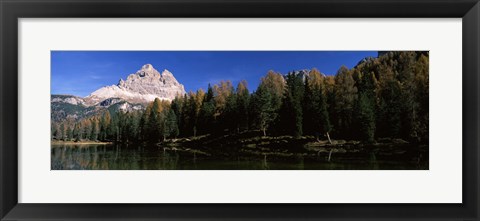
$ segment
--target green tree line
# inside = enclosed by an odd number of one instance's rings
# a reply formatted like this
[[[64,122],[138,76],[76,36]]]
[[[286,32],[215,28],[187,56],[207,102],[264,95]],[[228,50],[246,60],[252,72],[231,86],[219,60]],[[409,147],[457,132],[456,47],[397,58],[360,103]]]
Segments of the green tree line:
[[[52,139],[69,140],[92,140],[126,142],[159,142],[166,139],[204,135],[220,136],[228,134],[234,134],[250,131],[258,131],[264,136],[290,135],[295,137],[306,136],[313,136],[319,139],[351,139],[372,142],[379,138],[399,138],[415,142],[428,142],[429,98],[429,52],[389,52],[377,58],[368,58],[350,70],[344,66],[340,67],[335,76],[326,76],[316,69],[312,69],[306,76],[290,73],[286,75],[270,71],[263,77],[255,91],[249,92],[246,81],[241,81],[235,88],[230,81],[223,81],[208,87],[206,92],[202,89],[177,97],[172,102],[156,99],[143,110],[128,112],[111,113],[107,110],[101,115],[77,121],[52,122]]]

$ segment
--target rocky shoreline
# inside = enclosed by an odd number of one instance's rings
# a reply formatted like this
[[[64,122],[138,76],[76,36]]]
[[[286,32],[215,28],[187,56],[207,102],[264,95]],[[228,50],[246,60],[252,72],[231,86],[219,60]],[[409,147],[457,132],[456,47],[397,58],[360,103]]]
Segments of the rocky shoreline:
[[[263,159],[271,161],[283,161],[296,160],[299,158],[306,160],[324,162],[351,162],[366,163],[379,161],[386,162],[404,162],[410,164],[416,164],[428,167],[428,145],[424,144],[413,144],[400,139],[380,139],[375,143],[364,143],[357,141],[332,140],[332,144],[325,140],[318,141],[313,137],[305,137],[295,138],[290,136],[270,137],[239,135],[228,135],[216,138],[212,138],[205,136],[195,138],[170,140],[157,144],[158,147],[164,151],[174,151],[179,154],[186,155],[195,154],[198,159],[256,159],[254,160]]]

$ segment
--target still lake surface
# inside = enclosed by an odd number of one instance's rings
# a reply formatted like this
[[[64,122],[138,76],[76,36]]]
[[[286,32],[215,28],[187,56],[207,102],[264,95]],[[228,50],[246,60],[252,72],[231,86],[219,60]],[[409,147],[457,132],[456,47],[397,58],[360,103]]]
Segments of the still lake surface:
[[[52,144],[51,149],[51,169],[54,170],[409,170],[428,169],[428,165],[419,165],[418,163],[410,162],[380,161],[371,156],[366,159],[355,160],[354,162],[335,162],[335,155],[330,163],[323,160],[317,160],[300,156],[296,157],[292,157],[287,160],[270,160],[262,156],[245,158],[239,157],[236,159],[226,159],[206,158],[190,153],[169,150],[165,151],[161,147],[127,146],[108,144],[98,145],[100,144]]]

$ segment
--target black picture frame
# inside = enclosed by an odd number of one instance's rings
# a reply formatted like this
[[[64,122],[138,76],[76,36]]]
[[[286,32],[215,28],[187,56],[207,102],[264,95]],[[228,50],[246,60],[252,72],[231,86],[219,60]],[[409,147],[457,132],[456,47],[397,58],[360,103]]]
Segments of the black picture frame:
[[[470,220],[479,220],[479,129],[479,57],[480,5],[477,0],[273,0],[221,0],[145,0],[141,1],[129,0],[110,1],[76,0],[0,0],[1,57],[0,92],[0,160],[0,214],[1,220],[147,220],[270,220],[274,219],[293,220]],[[18,18],[46,18],[67,18],[86,17],[90,18],[149,17],[212,17],[216,18],[235,17],[349,17],[362,17],[383,18],[388,17],[423,18],[427,17],[436,18],[453,17],[462,18],[463,70],[462,76],[463,90],[463,204],[457,204],[22,204],[18,203],[18,155],[17,150],[18,140]]]

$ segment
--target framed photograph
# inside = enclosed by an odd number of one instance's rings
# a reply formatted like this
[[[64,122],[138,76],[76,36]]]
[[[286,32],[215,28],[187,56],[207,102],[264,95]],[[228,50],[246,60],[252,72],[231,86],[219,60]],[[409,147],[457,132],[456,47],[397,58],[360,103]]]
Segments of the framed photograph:
[[[263,1],[100,1],[78,0],[50,1],[6,1],[1,1],[1,73],[0,78],[1,220],[61,220],[124,219],[133,220],[234,219],[257,220],[288,219],[349,220],[372,219],[407,220],[479,220],[479,130],[479,39],[480,6],[477,0],[355,1],[295,1],[285,0]]]

